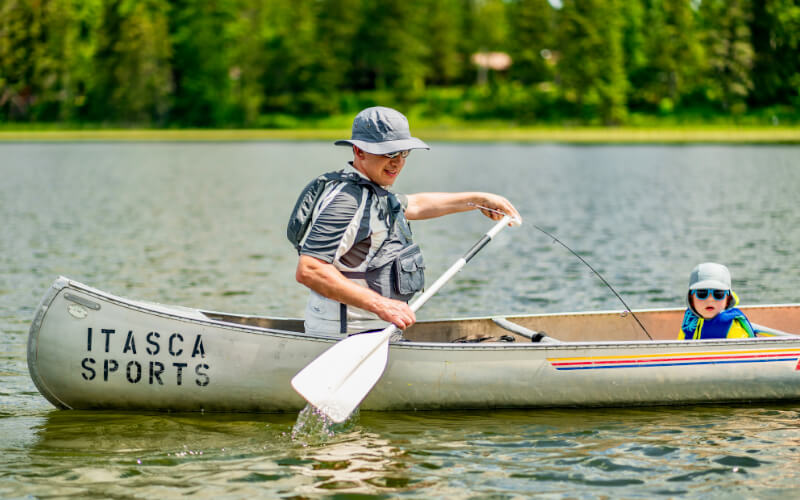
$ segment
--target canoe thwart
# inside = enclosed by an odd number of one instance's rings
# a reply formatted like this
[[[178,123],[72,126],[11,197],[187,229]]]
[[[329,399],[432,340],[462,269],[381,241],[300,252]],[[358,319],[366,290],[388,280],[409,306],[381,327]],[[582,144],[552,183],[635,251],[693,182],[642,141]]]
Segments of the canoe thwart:
[[[503,317],[491,317],[493,322],[502,328],[525,337],[531,340],[531,342],[550,343],[561,343],[561,342],[551,337],[547,336],[545,332],[537,332],[529,329],[511,321]]]
[[[792,337],[796,337],[799,335],[764,326],[759,324],[751,323],[752,326],[756,334],[764,334],[764,336]]]

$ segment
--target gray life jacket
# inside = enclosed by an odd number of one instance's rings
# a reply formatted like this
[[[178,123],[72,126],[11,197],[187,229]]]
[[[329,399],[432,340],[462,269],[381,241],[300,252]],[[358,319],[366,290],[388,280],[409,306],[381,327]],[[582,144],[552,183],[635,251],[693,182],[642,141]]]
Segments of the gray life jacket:
[[[299,253],[302,247],[302,242],[312,223],[313,212],[330,183],[351,182],[368,188],[368,196],[378,196],[387,218],[388,233],[385,240],[367,263],[366,270],[361,272],[343,271],[343,275],[348,278],[365,280],[369,288],[383,296],[398,300],[409,301],[417,291],[424,289],[424,260],[420,247],[413,242],[410,226],[404,214],[402,205],[394,194],[353,172],[338,171],[324,174],[311,181],[301,193],[290,216],[287,228],[287,237]]]

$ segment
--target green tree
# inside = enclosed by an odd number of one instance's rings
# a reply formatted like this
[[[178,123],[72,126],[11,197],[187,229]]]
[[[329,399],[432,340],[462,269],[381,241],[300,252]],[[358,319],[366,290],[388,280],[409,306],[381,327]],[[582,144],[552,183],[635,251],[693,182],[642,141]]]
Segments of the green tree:
[[[30,109],[36,98],[33,83],[35,70],[35,42],[42,34],[41,20],[30,3],[23,0],[7,0],[0,5],[0,106],[9,120],[30,120]]]
[[[753,87],[751,72],[753,65],[754,56],[749,25],[751,13],[749,0],[704,0],[701,4],[700,11],[705,24],[704,38],[708,53],[706,93],[711,101],[720,103],[724,110],[739,113],[745,111],[747,98]]]
[[[647,63],[636,72],[637,98],[664,111],[671,111],[685,93],[697,83],[703,58],[702,41],[697,30],[694,11],[690,2],[683,0],[649,0],[645,15],[646,26],[644,44],[645,56]]]
[[[558,74],[567,100],[575,103],[578,111],[586,120],[597,115],[604,124],[611,125],[622,123],[626,117],[626,95],[628,83],[625,75],[622,45],[622,23],[619,14],[619,0],[564,0],[560,14],[559,49],[561,56],[558,66]]]
[[[407,0],[366,0],[361,24],[358,36],[359,41],[354,70],[354,81],[356,88],[367,89],[394,90],[398,97],[406,100],[424,90],[425,77],[428,73],[426,62],[429,50],[424,40],[422,31],[424,11],[416,8],[416,4]]]
[[[257,126],[265,99],[264,94],[263,82],[266,71],[266,52],[267,42],[272,34],[269,28],[269,11],[264,2],[253,2],[249,0],[237,0],[237,16],[227,27],[231,44],[229,72],[230,82],[231,122],[240,126]]]
[[[426,10],[424,30],[426,34],[424,38],[429,48],[426,65],[428,69],[427,81],[435,85],[448,85],[458,80],[461,76],[465,62],[465,58],[459,49],[460,43],[464,36],[461,0],[426,0],[423,4]]]
[[[220,126],[229,122],[231,111],[231,82],[236,73],[232,66],[231,48],[234,44],[230,27],[238,12],[236,0],[219,0],[212,2],[201,0],[172,0],[169,14],[170,38],[172,50],[171,68],[174,85],[171,110],[173,121],[184,125],[199,126]]]
[[[167,5],[165,0],[106,0],[98,40],[97,62],[98,74],[98,85],[92,95],[93,118],[103,121],[118,121],[130,124],[165,123],[168,117],[171,93],[173,89],[170,64],[171,50],[167,25]]]
[[[96,55],[102,8],[104,0],[58,0],[64,8],[54,9],[48,17],[50,25],[61,27],[63,35],[53,38],[52,50],[62,62],[60,66],[60,87],[57,93],[59,104],[59,120],[68,122],[72,120],[84,121],[87,117],[89,92],[96,87]],[[61,44],[61,49],[56,48],[54,44]]]
[[[319,53],[319,66],[320,70],[316,77],[322,91],[328,94],[350,88],[356,54],[360,46],[357,36],[361,18],[361,0],[318,0],[316,13],[317,23],[316,49]]]
[[[264,57],[265,68],[260,80],[265,94],[263,110],[293,114],[306,114],[318,112],[319,106],[324,106],[326,97],[318,85],[317,75],[320,69],[316,38],[316,19],[314,7],[315,0],[295,0],[291,2],[269,2],[267,9],[266,24],[263,28],[267,33]]]
[[[751,26],[754,54],[753,81],[755,91],[752,96],[754,104],[763,105],[793,103],[800,106],[800,30],[800,4],[795,0],[753,0],[753,18]]]
[[[473,41],[474,48],[481,51],[507,51],[509,44],[509,35],[510,29],[504,0],[472,0],[472,8],[475,18],[473,22],[473,31],[469,35]]]
[[[0,109],[4,109],[8,118],[36,121],[72,121],[79,118],[80,112],[86,101],[86,90],[93,85],[93,74],[92,63],[100,0],[89,0],[82,2],[71,0],[52,0],[39,2],[8,0],[0,4]]]
[[[645,86],[650,77],[650,72],[647,67],[648,61],[646,46],[647,34],[650,28],[647,24],[645,0],[630,0],[622,3],[621,12],[623,22],[622,35],[622,44],[626,74],[629,82],[628,102],[630,107],[635,107],[645,102]]]
[[[525,84],[548,81],[552,80],[551,62],[553,58],[554,34],[554,10],[547,0],[515,0],[509,4],[510,34],[510,54],[512,58],[511,77],[515,80]]]

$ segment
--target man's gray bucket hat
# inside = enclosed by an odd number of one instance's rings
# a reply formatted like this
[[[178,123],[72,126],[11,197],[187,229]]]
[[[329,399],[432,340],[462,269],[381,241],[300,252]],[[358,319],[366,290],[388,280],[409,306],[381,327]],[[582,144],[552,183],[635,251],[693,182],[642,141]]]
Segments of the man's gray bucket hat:
[[[351,139],[335,141],[335,145],[354,145],[366,152],[377,155],[381,155],[398,151],[417,149],[431,149],[428,145],[419,139],[411,136],[407,118],[397,110],[385,107],[371,107],[361,111],[354,119],[352,129]]]
[[[702,289],[708,289],[731,290],[731,275],[727,267],[723,265],[715,263],[708,262],[697,265],[691,272],[690,277],[689,290]]]

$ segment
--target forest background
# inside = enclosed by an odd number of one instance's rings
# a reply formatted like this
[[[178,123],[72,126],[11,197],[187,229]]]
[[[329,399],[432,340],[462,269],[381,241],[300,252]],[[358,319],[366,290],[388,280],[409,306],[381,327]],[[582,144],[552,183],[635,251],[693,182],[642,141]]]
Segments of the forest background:
[[[139,127],[152,128],[250,128],[347,127],[354,114],[368,105],[390,105],[425,123],[451,124],[498,123],[523,126],[615,126],[705,124],[780,126],[800,124],[800,2],[793,0],[0,0],[0,129]]]

